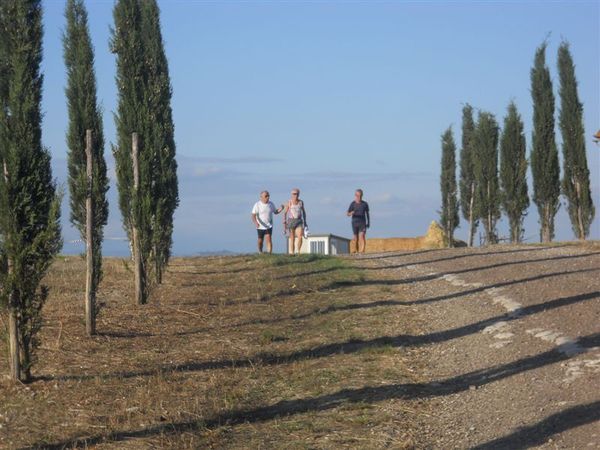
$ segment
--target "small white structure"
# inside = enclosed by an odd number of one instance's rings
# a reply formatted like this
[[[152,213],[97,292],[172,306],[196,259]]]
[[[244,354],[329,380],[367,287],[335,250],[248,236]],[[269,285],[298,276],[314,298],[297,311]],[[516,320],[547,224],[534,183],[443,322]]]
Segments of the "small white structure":
[[[346,238],[330,234],[315,234],[303,239],[302,246],[299,253],[309,254],[316,254],[331,255],[346,254],[350,253],[350,246],[351,240]]]

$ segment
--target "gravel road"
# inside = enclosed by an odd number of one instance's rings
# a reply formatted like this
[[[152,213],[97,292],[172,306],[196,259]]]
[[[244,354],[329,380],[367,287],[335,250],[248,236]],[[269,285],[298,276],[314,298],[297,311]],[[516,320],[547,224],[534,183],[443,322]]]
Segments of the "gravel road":
[[[425,401],[431,413],[420,424],[418,447],[443,449],[462,448],[493,449],[541,448],[600,449],[600,245],[558,245],[554,246],[500,246],[476,249],[437,250],[362,256],[387,278],[408,287],[409,295],[401,300],[417,314],[421,334],[413,337],[422,357],[426,362],[422,385],[431,393]]]

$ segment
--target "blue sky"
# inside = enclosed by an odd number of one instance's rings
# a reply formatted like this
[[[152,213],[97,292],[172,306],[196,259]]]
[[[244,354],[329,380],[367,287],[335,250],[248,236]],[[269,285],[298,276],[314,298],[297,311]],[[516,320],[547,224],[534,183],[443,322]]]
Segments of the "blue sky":
[[[531,104],[529,75],[536,47],[548,37],[547,59],[557,92],[556,51],[562,39],[570,41],[584,114],[587,147],[595,204],[600,205],[600,150],[590,138],[600,126],[600,7],[598,1],[530,2],[399,2],[389,1],[349,2],[337,1],[285,2],[161,0],[163,34],[170,66],[179,168],[181,205],[176,214],[173,252],[184,255],[224,249],[246,253],[255,249],[255,232],[250,221],[250,210],[262,189],[269,189],[277,205],[287,200],[291,188],[300,187],[313,232],[350,235],[350,225],[344,213],[356,187],[363,188],[373,214],[372,237],[409,236],[422,235],[439,210],[440,134],[451,124],[458,144],[463,103],[494,113],[501,125],[509,101],[514,99],[525,122],[528,150],[531,144]],[[56,176],[62,184],[66,179],[65,132],[68,120],[64,95],[65,73],[62,57],[63,1],[45,0],[44,4],[45,24],[44,144],[51,149]],[[115,61],[107,49],[114,1],[90,0],[87,4],[96,57],[99,98],[103,107],[108,165],[114,167],[109,144],[116,139],[112,112],[116,110]],[[105,234],[110,238],[123,238],[114,182],[110,191],[111,217]],[[83,252],[83,246],[68,243],[79,236],[69,225],[65,201],[64,218],[65,252]],[[564,206],[557,216],[557,240],[572,239],[573,235]],[[525,222],[525,235],[531,241],[538,240],[537,214],[533,206]],[[127,243],[110,239],[105,244],[106,254],[126,254]],[[283,235],[278,221],[275,236],[275,251],[283,251]],[[600,219],[593,223],[592,238],[600,239]],[[458,238],[466,237],[466,223],[457,232]],[[507,235],[506,223],[499,224],[500,234]]]

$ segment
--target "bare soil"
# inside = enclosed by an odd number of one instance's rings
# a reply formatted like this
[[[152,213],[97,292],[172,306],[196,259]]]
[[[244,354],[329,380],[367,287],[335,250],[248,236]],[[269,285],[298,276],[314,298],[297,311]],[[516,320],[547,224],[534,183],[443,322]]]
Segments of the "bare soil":
[[[557,245],[553,246],[499,246],[480,249],[448,249],[334,258],[266,256],[173,259],[162,285],[156,288],[148,305],[138,306],[132,302],[132,273],[126,260],[107,259],[100,298],[105,304],[98,321],[99,335],[89,339],[84,335],[83,313],[84,260],[78,257],[60,258],[46,279],[51,289],[33,383],[16,386],[4,378],[0,382],[0,448],[288,448],[292,449],[383,448],[600,448],[600,245]],[[0,373],[8,373],[4,352],[0,356]]]

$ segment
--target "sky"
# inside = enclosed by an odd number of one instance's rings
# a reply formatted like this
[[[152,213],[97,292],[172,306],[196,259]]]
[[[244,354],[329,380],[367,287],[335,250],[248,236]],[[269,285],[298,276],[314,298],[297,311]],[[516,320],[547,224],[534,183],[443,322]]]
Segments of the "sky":
[[[371,207],[372,224],[367,237],[410,237],[424,234],[431,221],[439,218],[440,201],[439,184],[442,132],[450,126],[460,147],[461,110],[465,102],[494,114],[502,126],[508,103],[514,100],[524,121],[528,152],[531,148],[532,110],[530,72],[536,48],[546,39],[548,43],[546,57],[554,84],[558,116],[557,49],[563,39],[570,43],[584,109],[584,123],[594,202],[599,210],[590,237],[600,240],[600,149],[591,138],[600,127],[600,2],[596,1],[303,1],[217,1],[165,0],[158,1],[172,85],[181,206],[176,211],[173,252],[178,256],[225,250],[236,252],[255,252],[256,234],[249,213],[261,190],[268,189],[276,206],[288,201],[291,188],[299,188],[307,209],[308,221],[312,233],[330,233],[350,237],[351,227],[345,212],[356,188],[362,188]],[[66,132],[68,120],[64,90],[66,81],[61,38],[64,28],[64,0],[44,0],[44,52],[43,142],[51,150],[55,178],[66,187]],[[105,150],[111,176],[110,215],[104,246],[105,255],[126,255],[128,250],[121,224],[110,143],[116,140],[113,114],[116,110],[115,57],[108,50],[114,2],[110,0],[86,1],[95,53],[99,100],[104,112]],[[63,206],[64,253],[83,253],[78,233],[68,223],[68,199]],[[570,240],[574,237],[564,203],[556,216],[556,240]],[[528,242],[539,241],[538,211],[532,205],[525,220],[525,237]],[[281,252],[285,248],[281,222],[277,216],[274,234],[274,251]],[[463,219],[456,237],[466,240],[467,224]],[[509,235],[505,219],[498,226],[501,237]]]

